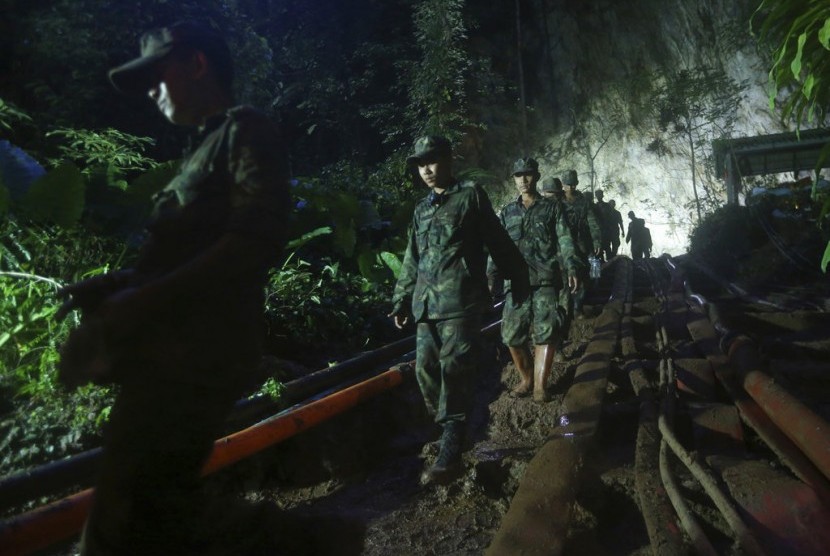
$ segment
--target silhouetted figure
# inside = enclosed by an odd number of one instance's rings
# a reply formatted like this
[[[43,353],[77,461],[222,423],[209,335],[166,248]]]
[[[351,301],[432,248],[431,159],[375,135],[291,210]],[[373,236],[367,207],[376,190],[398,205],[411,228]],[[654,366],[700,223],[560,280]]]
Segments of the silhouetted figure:
[[[609,226],[610,250],[610,257],[617,256],[621,240],[620,239],[622,234],[625,234],[625,230],[621,214],[616,208],[616,202],[612,199],[607,203]]]
[[[630,220],[628,227],[628,231],[626,235],[626,243],[631,243],[631,248],[632,258],[636,260],[651,256],[652,245],[650,232],[645,225],[645,220],[637,217],[633,211],[629,211],[628,216]]]

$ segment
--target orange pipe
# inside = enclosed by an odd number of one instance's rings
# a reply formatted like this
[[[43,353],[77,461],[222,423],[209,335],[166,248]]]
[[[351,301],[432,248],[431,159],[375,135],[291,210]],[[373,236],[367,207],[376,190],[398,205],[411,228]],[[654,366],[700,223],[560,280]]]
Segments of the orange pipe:
[[[738,335],[729,346],[727,354],[729,359],[741,372],[741,382],[744,389],[769,417],[806,456],[825,477],[830,479],[830,424],[779,385],[775,380],[761,371],[757,347],[748,337]]]
[[[216,441],[212,452],[202,471],[204,476],[252,455],[257,452],[291,437],[349,409],[401,383],[404,377],[400,368],[393,368],[379,375],[293,410],[275,415],[261,422]],[[25,555],[64,540],[79,532],[83,525],[91,505],[93,489],[88,489],[0,523],[0,556]]]
[[[211,456],[203,468],[203,474],[208,474],[246,458],[267,447],[285,440],[369,399],[400,384],[402,380],[402,372],[396,367],[377,376],[301,407],[294,411],[271,417],[246,429],[237,432],[216,441]]]

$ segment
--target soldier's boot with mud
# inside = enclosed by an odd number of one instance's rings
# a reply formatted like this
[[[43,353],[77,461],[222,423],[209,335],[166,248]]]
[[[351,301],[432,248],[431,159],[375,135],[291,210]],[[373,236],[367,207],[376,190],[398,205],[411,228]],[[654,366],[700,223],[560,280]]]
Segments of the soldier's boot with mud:
[[[461,460],[465,421],[450,421],[444,425],[439,454],[434,464],[423,472],[421,479],[423,484],[431,484],[446,485],[462,475],[463,471],[462,458]]]
[[[520,377],[520,381],[518,385],[509,392],[510,396],[516,398],[528,397],[531,393],[533,388],[533,364],[531,360],[531,356],[527,347],[523,346],[509,346],[509,350],[515,367]]]
[[[534,363],[534,378],[533,401],[542,403],[550,400],[550,395],[546,388],[549,375],[550,375],[551,367],[556,350],[554,344],[542,344],[535,346]]]

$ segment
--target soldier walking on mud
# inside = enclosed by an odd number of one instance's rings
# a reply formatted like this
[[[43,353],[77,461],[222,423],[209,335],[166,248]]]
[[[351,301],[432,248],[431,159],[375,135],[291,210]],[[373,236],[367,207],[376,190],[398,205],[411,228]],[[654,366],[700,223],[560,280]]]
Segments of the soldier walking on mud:
[[[426,136],[415,140],[413,153],[406,161],[431,191],[415,208],[406,251],[392,300],[393,308],[390,314],[399,329],[413,319],[416,324],[416,377],[428,411],[443,429],[438,456],[434,464],[423,472],[422,482],[445,484],[462,474],[461,457],[467,419],[475,386],[482,315],[491,306],[486,274],[487,250],[511,283],[518,304],[527,296],[528,282],[527,267],[520,253],[498,221],[486,192],[474,182],[460,182],[452,175],[452,153],[449,141],[441,136]]]
[[[569,317],[572,316],[579,319],[584,318],[583,306],[586,293],[586,285],[588,281],[588,257],[592,255],[599,255],[601,248],[601,232],[600,225],[585,196],[576,189],[578,182],[577,172],[569,169],[562,178],[565,191],[563,201],[567,221],[574,239],[577,255],[581,262],[578,276],[578,288],[576,293],[567,300]]]
[[[200,483],[201,470],[235,401],[252,387],[252,374],[259,362],[266,271],[281,253],[290,203],[286,154],[278,134],[263,114],[251,108],[232,105],[232,58],[224,39],[211,28],[194,22],[182,22],[143,34],[139,57],[112,70],[109,75],[116,89],[131,95],[148,95],[170,123],[199,129],[199,143],[181,164],[180,172],[156,198],[146,240],[134,267],[66,287],[63,312],[79,307],[84,310],[83,324],[65,346],[61,375],[72,383],[96,361],[99,381],[113,381],[121,386],[105,431],[104,453],[90,514],[81,541],[81,555],[201,554],[207,551]],[[95,358],[89,345],[104,345]]]
[[[509,350],[520,379],[519,384],[511,390],[511,396],[519,398],[533,394],[533,401],[544,402],[550,400],[546,387],[556,349],[565,334],[565,310],[559,306],[559,292],[564,288],[575,292],[578,286],[576,271],[579,263],[574,254],[573,239],[564,217],[562,204],[558,201],[541,196],[536,187],[539,177],[538,164],[533,158],[521,158],[514,163],[512,177],[519,194],[518,198],[504,206],[499,215],[499,219],[528,264],[530,291],[527,301],[519,305],[513,302],[509,283],[505,283],[506,294],[501,329],[502,340]],[[498,281],[498,268],[491,263],[488,270],[492,284]],[[527,345],[531,338],[535,347],[532,358]],[[560,260],[564,262],[565,267],[560,266]]]

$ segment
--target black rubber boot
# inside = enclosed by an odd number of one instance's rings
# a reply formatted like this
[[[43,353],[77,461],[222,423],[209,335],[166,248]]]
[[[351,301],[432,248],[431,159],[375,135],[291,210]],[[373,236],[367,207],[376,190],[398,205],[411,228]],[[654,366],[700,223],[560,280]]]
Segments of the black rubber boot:
[[[423,484],[434,484],[445,485],[462,475],[463,469],[461,458],[465,423],[460,421],[451,421],[444,425],[439,454],[434,464],[422,474],[422,480]]]

